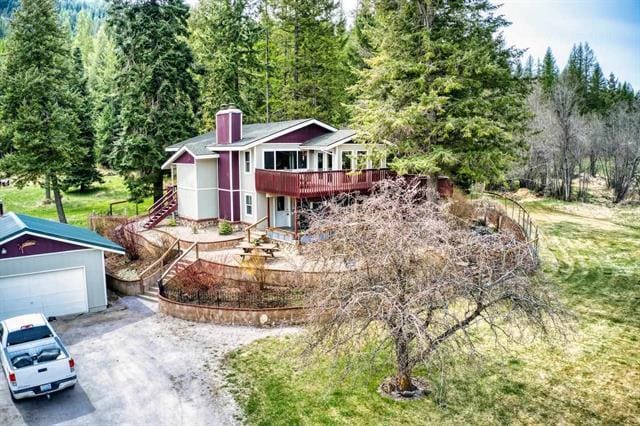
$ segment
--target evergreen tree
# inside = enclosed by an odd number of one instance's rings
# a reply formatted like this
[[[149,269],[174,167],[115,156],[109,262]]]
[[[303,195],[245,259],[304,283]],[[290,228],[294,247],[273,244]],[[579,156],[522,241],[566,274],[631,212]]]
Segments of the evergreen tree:
[[[347,54],[348,64],[357,70],[361,70],[367,66],[366,60],[370,59],[374,53],[373,38],[372,40],[375,22],[374,6],[372,0],[363,0],[358,2],[354,24],[349,36],[349,41],[347,47]]]
[[[537,74],[536,69],[534,63],[534,59],[532,55],[528,55],[526,62],[524,66],[523,73],[524,77],[529,79],[536,78]]]
[[[76,161],[75,148],[79,139],[78,119],[76,115],[77,96],[73,90],[70,78],[72,71],[67,41],[60,25],[53,0],[22,0],[20,8],[14,12],[6,45],[6,58],[0,71],[0,119],[11,143],[10,152],[0,160],[0,170],[13,178],[18,188],[30,183],[44,184],[45,180],[49,182],[54,195],[58,218],[62,222],[66,222],[62,200],[63,182],[70,166]]]
[[[377,2],[376,21],[377,52],[368,62],[369,67],[361,71],[358,83],[352,89],[358,98],[353,113],[353,127],[358,130],[359,141],[377,146],[385,142],[398,157],[391,165],[401,173],[448,173],[456,176],[458,181],[467,184],[473,181],[495,181],[500,179],[521,147],[520,135],[528,115],[524,102],[528,84],[511,74],[512,65],[519,60],[517,52],[505,47],[499,32],[506,24],[503,18],[492,13],[496,8],[486,1],[452,2],[446,4],[423,2],[397,2],[390,0]]]
[[[538,74],[543,92],[549,96],[552,92],[554,87],[558,79],[559,72],[557,67],[556,62],[550,47],[548,47],[544,56],[541,66],[541,68]]]
[[[64,182],[65,187],[71,188],[72,187],[77,188],[82,192],[87,191],[93,183],[103,181],[96,167],[95,140],[93,125],[92,105],[85,74],[85,70],[80,49],[76,47],[73,52],[72,88],[77,96],[75,108],[75,114],[78,120],[79,132],[79,136],[77,143],[74,147],[74,161],[70,164],[67,177]]]
[[[98,31],[95,40],[95,48],[90,56],[90,62],[88,72],[88,82],[93,103],[92,107],[94,114],[93,120],[95,136],[95,142],[98,162],[106,167],[111,167],[110,159],[115,142],[119,136],[120,130],[118,118],[119,109],[116,85],[117,63],[114,44],[108,33],[106,25],[102,25]]]
[[[166,157],[164,147],[193,136],[196,132],[195,128],[198,88],[193,76],[194,68],[192,52],[187,43],[187,21],[190,8],[181,0],[114,0],[110,6],[108,21],[116,47],[118,73],[116,88],[121,133],[113,148],[111,163],[123,177],[134,199],[140,199],[152,189],[155,200],[163,196],[163,180],[161,166]]]
[[[596,61],[588,85],[586,109],[591,112],[595,112],[602,115],[606,110],[606,82],[602,71],[598,63]]]
[[[258,104],[262,100],[260,80],[257,78],[260,67],[256,45],[259,34],[258,24],[249,16],[248,3],[244,0],[203,0],[195,10],[190,21],[191,36],[189,41],[201,73],[198,77],[202,103],[202,129],[209,131],[215,127],[215,115],[222,104],[234,104],[243,111],[244,118],[246,122],[259,121]]]
[[[310,117],[337,124],[345,122],[347,111],[343,104],[347,98],[346,87],[349,81],[350,71],[342,62],[346,40],[341,27],[345,23],[337,22],[336,15],[339,6],[331,0],[274,0],[273,5],[275,30],[272,35],[272,61],[274,68],[271,108],[274,119],[287,119]]]
[[[95,24],[89,15],[85,10],[81,10],[77,16],[75,36],[73,44],[73,47],[80,50],[82,57],[82,61],[87,67],[89,63],[89,58],[92,53],[94,46],[94,28]]]

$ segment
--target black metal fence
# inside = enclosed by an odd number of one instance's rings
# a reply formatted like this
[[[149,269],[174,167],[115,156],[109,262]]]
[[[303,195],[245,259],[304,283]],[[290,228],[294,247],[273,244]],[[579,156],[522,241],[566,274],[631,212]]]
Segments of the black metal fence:
[[[183,288],[161,285],[159,287],[160,295],[168,299],[176,302],[206,306],[236,308],[255,309],[297,307],[303,306],[304,296],[304,292],[299,289],[287,289],[269,287],[268,289],[251,291],[224,288],[201,290],[188,290]]]

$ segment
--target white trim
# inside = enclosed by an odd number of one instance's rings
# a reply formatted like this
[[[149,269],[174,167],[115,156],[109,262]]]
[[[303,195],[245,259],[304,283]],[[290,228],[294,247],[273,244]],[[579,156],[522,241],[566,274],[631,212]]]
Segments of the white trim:
[[[233,182],[233,152],[229,152],[229,169],[230,167],[229,174],[229,180],[230,186],[229,190],[230,194],[230,204],[231,208],[230,215],[230,221],[234,223],[234,196],[233,191],[234,193]]]
[[[89,312],[89,305],[88,301],[89,291],[87,278],[86,273],[86,265],[79,265],[77,266],[45,270],[9,275],[4,275],[0,276],[0,279],[10,278],[40,274],[55,272],[60,272],[64,271],[71,270],[81,269],[83,274],[84,279],[85,291],[85,296],[84,300],[86,309],[85,312]],[[106,281],[105,283],[105,296],[106,294]],[[104,273],[104,266],[103,271]]]
[[[243,193],[244,217],[245,216],[250,217],[254,217],[255,215],[255,210],[256,206],[255,199],[256,201],[255,193],[254,193],[250,191],[247,191]],[[251,204],[250,204],[252,212],[252,213],[248,214],[246,209],[248,205],[246,202],[246,198],[248,195],[251,199]]]
[[[102,272],[101,274],[103,278],[102,281],[103,281],[104,293],[104,301],[105,307],[108,306],[107,284],[106,281],[106,271],[105,266],[104,253],[100,253],[101,257]],[[88,291],[89,289],[87,287],[87,299],[88,297]],[[86,275],[85,277],[85,283],[86,281]]]
[[[31,235],[53,240],[56,241],[64,242],[82,246],[100,250],[105,251],[112,252],[118,254],[125,254],[124,250],[120,251],[115,249],[97,246],[88,243],[75,241],[75,240],[61,238],[35,232],[31,230],[23,230],[23,232],[9,237],[4,240],[0,241],[0,246],[6,243],[24,235]]]
[[[197,188],[182,186],[178,186],[177,188],[179,189],[191,191],[208,190],[215,190],[220,189],[217,187],[211,187],[201,188]]]
[[[266,169],[265,164],[264,158],[264,154],[268,152],[294,152],[298,153],[303,152],[308,152],[308,150],[304,149],[279,148],[268,148],[263,150],[262,151],[262,170],[275,170],[291,172],[302,171],[308,171],[313,170],[309,168],[310,163],[309,159],[309,155],[307,155],[307,168],[301,169],[302,168],[290,169]],[[296,167],[298,164],[298,158],[296,153]],[[274,167],[276,158],[274,153]]]
[[[194,165],[196,160],[201,159],[214,159],[219,158],[219,154],[210,154],[198,156],[196,155],[185,146],[183,146],[173,154],[162,164],[161,169],[165,170],[168,169],[168,166],[172,165],[174,161],[182,155],[185,151],[191,155],[194,159]]]
[[[216,114],[216,116],[219,115],[230,113],[238,113],[242,114],[242,112],[240,109],[234,108],[226,108],[228,109],[219,110]]]
[[[0,262],[5,261],[13,261],[24,258],[30,258],[46,256],[55,255],[59,255],[65,253],[72,253],[83,252],[94,251],[97,249],[89,248],[85,248],[87,249],[72,250],[56,252],[38,254],[34,255],[21,256],[17,257],[12,257],[0,259]]]
[[[314,124],[324,128],[332,132],[336,132],[338,129],[314,119],[310,119],[303,122],[267,136],[257,139],[250,143],[242,146],[209,146],[206,148],[213,152],[218,151],[243,151],[267,142],[292,132]],[[297,143],[298,146],[305,142]]]
[[[325,151],[328,150],[333,149],[341,145],[349,142],[353,140],[353,138],[357,135],[353,135],[346,137],[335,142],[327,146],[322,146],[304,145],[304,142],[301,146],[308,149],[313,150]]]

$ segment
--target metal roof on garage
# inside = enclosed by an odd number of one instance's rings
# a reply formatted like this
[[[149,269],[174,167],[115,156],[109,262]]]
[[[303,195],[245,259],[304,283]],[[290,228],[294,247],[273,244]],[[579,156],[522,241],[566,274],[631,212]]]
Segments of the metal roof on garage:
[[[88,229],[26,215],[10,212],[0,217],[0,243],[2,243],[26,233],[49,237],[69,242],[124,254],[124,249],[119,245]]]

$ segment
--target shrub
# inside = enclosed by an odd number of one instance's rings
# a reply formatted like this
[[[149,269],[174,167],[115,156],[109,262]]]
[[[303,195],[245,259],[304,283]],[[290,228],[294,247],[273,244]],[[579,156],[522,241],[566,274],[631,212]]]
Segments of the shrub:
[[[233,230],[230,222],[224,220],[220,220],[218,224],[218,229],[219,235],[229,235],[233,233]]]
[[[132,222],[128,222],[119,226],[114,229],[113,234],[113,240],[125,249],[126,255],[128,259],[132,261],[140,258],[140,249],[136,241],[136,235],[132,228],[135,224]]]

